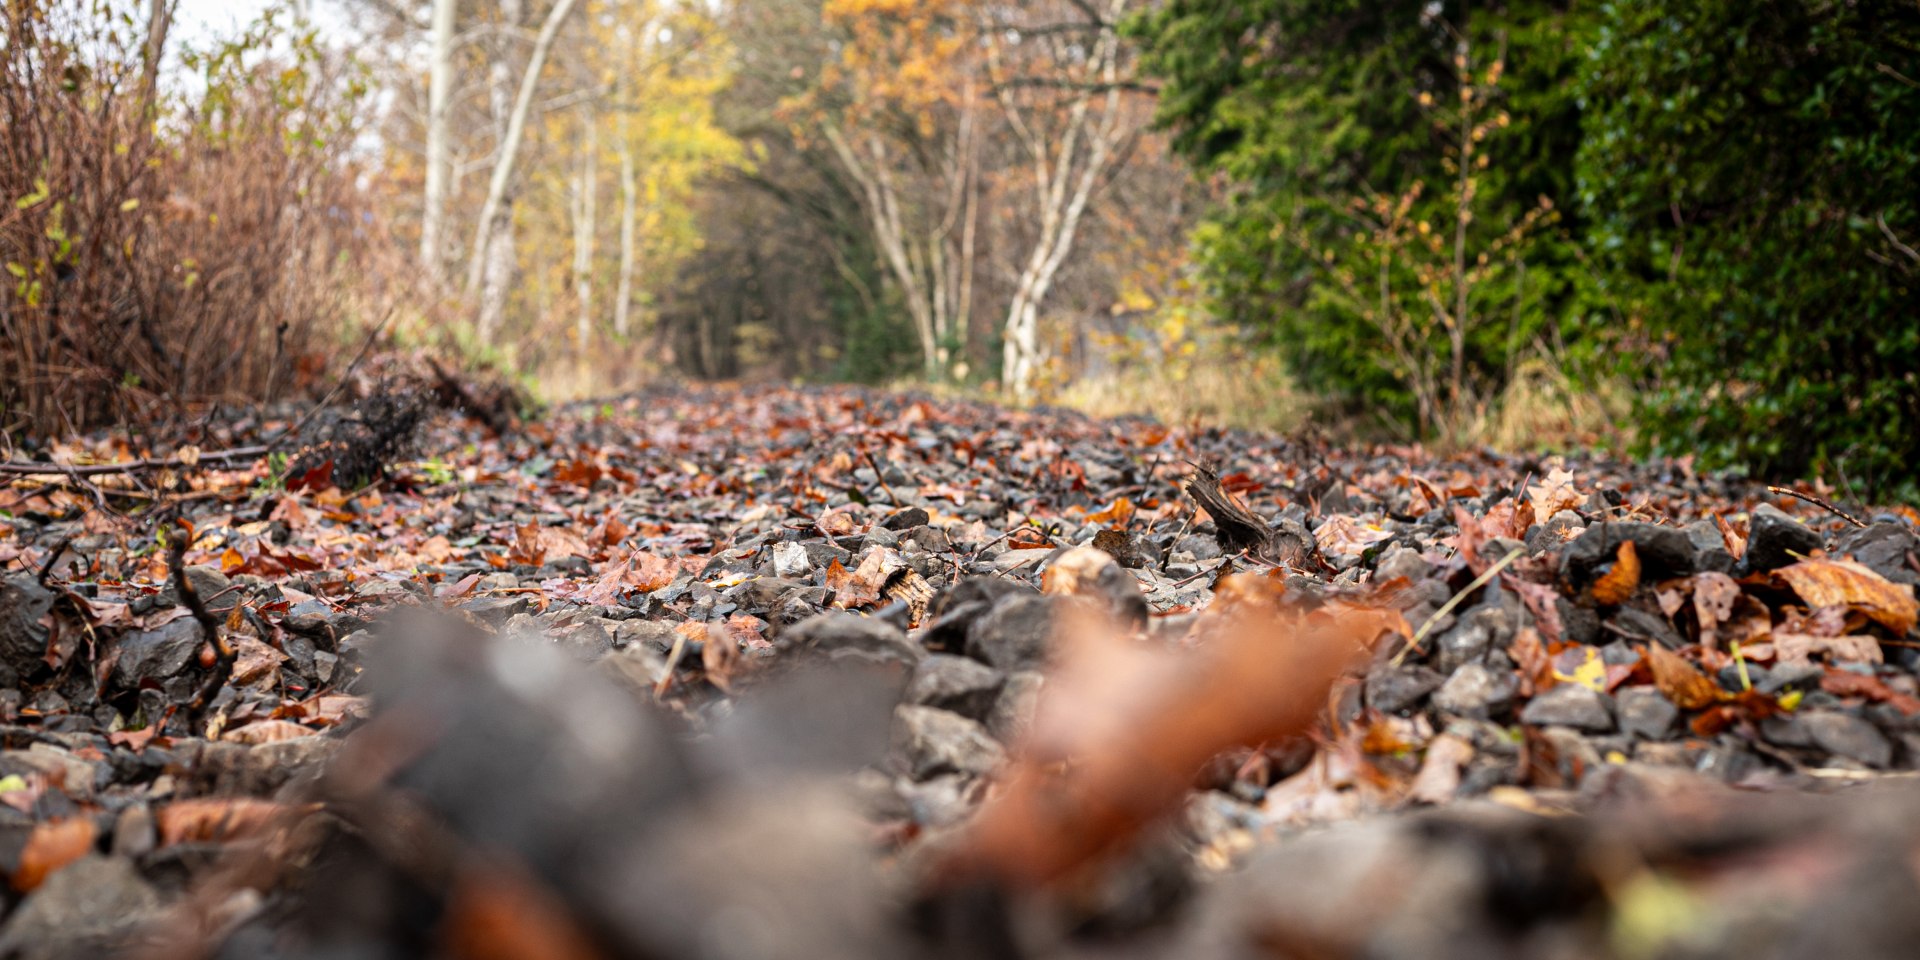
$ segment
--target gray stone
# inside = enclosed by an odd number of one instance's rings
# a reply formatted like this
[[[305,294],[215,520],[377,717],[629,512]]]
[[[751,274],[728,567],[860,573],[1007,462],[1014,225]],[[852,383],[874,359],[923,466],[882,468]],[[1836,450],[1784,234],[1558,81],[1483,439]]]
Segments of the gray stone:
[[[1749,525],[1748,543],[1742,564],[1748,572],[1765,572],[1789,565],[1823,547],[1824,541],[1822,536],[1770,504],[1761,504],[1752,513]]]
[[[915,823],[929,827],[943,827],[953,825],[964,819],[973,810],[974,779],[957,773],[935,776],[921,783],[903,782],[897,792],[908,808],[908,814]]]
[[[1511,703],[1515,690],[1514,678],[1505,671],[1496,672],[1479,663],[1471,663],[1457,669],[1432,697],[1434,706],[1445,712],[1478,719],[1487,719],[1504,711]]]
[[[1620,607],[1607,622],[1610,634],[1641,642],[1657,642],[1671,649],[1676,649],[1685,644],[1684,639],[1674,628],[1669,620],[1657,614],[1634,607]]]
[[[1652,687],[1629,687],[1619,691],[1616,696],[1619,727],[1622,733],[1645,740],[1664,740],[1673,734],[1680,715],[1679,709],[1668,698]]]
[[[1846,534],[1835,546],[1834,554],[1850,557],[1894,582],[1912,584],[1920,583],[1920,575],[1909,564],[1907,558],[1910,553],[1920,556],[1920,539],[1904,523],[1881,521]]]
[[[1020,671],[1008,675],[987,722],[989,731],[1003,743],[1012,743],[1023,739],[1031,724],[1041,691],[1045,683],[1044,675],[1034,671]]]
[[[0,659],[19,676],[25,676],[47,668],[44,660],[48,639],[48,630],[41,622],[51,609],[55,596],[51,590],[41,587],[32,574],[19,573],[0,580]],[[7,680],[6,686],[13,686],[18,677]]]
[[[1570,545],[1562,555],[1562,572],[1571,583],[1585,587],[1617,558],[1619,546],[1623,541],[1633,541],[1643,572],[1643,578],[1648,580],[1689,575],[1695,572],[1694,547],[1687,535],[1677,528],[1642,522],[1603,522],[1591,526]]]
[[[0,955],[31,960],[117,955],[128,947],[141,927],[158,916],[163,906],[160,896],[137,872],[130,859],[89,854],[58,870],[24,900],[0,934]]]
[[[1538,726],[1564,726],[1591,733],[1607,732],[1614,729],[1614,719],[1605,695],[1581,684],[1564,683],[1534,697],[1520,713],[1522,723]]]
[[[1696,551],[1695,558],[1696,565],[1701,571],[1730,572],[1735,561],[1725,547],[1725,540],[1716,523],[1710,520],[1700,520],[1687,525],[1683,530]]]
[[[1885,769],[1892,762],[1892,744],[1881,731],[1865,720],[1846,714],[1835,712],[1816,711],[1807,713],[1799,718],[1815,745],[1826,752],[1853,760],[1877,769]]]
[[[925,656],[924,650],[909,640],[900,630],[884,620],[835,611],[811,617],[782,630],[774,642],[775,649],[785,656],[820,657],[836,661],[846,659],[912,665]]]
[[[1534,525],[1527,535],[1527,547],[1531,553],[1537,554],[1559,549],[1585,531],[1585,523],[1578,514],[1568,510],[1561,510],[1545,520]]]
[[[636,619],[621,621],[614,631],[614,643],[620,647],[636,645],[663,655],[670,651],[677,634],[673,623],[657,620]]]
[[[1445,679],[1440,673],[1422,666],[1415,665],[1402,667],[1383,667],[1376,669],[1367,677],[1365,688],[1368,707],[1382,712],[1393,714],[1414,708],[1422,700],[1441,687]]]
[[[1004,750],[980,723],[951,712],[921,705],[903,704],[896,708],[893,739],[896,752],[914,781],[923,781],[943,773],[985,774],[995,768],[1005,757]]]
[[[200,624],[190,617],[182,617],[154,629],[129,633],[120,639],[113,674],[116,684],[125,687],[135,687],[145,680],[161,681],[179,674],[196,655],[205,639]]]
[[[1050,647],[1058,598],[1038,594],[1006,598],[970,624],[967,631],[966,653],[1005,672],[1035,668],[1045,664]]]
[[[812,565],[804,545],[791,541],[775,544],[770,552],[773,572],[779,578],[800,578],[809,575],[812,570]]]
[[[1385,582],[1404,577],[1409,583],[1423,581],[1433,570],[1433,564],[1428,561],[1417,551],[1404,547],[1391,547],[1380,557],[1375,569],[1375,581]]]
[[[977,721],[986,721],[991,714],[1005,680],[1003,674],[970,658],[944,654],[932,654],[921,660],[915,669],[906,691],[906,700],[911,703],[948,710]]]

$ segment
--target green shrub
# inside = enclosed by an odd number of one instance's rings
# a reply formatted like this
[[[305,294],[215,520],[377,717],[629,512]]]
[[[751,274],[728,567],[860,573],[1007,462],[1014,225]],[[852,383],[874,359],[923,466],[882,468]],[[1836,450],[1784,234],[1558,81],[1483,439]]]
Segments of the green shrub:
[[[1767,476],[1821,473],[1873,490],[1912,484],[1920,447],[1920,262],[1911,252],[1920,242],[1920,6],[1899,0],[1835,3],[1804,0],[1618,0],[1605,5],[1581,85],[1586,135],[1579,153],[1579,194],[1590,219],[1590,243],[1626,313],[1647,325],[1651,388],[1641,404],[1660,452],[1698,452],[1705,462],[1744,464]]]

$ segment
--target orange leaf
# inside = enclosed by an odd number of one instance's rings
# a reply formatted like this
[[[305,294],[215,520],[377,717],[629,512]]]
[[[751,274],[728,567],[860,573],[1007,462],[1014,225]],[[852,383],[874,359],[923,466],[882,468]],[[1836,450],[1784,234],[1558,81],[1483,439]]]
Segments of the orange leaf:
[[[1920,605],[1916,600],[1911,586],[1891,582],[1866,566],[1854,562],[1823,559],[1808,559],[1777,570],[1774,575],[1783,580],[1804,600],[1814,607],[1844,606],[1864,614],[1900,635],[1910,632],[1920,618]]]
[[[1703,673],[1691,663],[1657,643],[1644,646],[1641,651],[1653,676],[1655,687],[1678,707],[1689,710],[1700,709],[1722,700],[1722,691]]]
[[[1633,595],[1640,582],[1641,567],[1634,541],[1624,540],[1619,545],[1615,561],[1607,573],[1594,582],[1591,589],[1592,597],[1602,605],[1615,606],[1623,603]]]
[[[221,735],[220,739],[227,742],[255,745],[282,741],[316,735],[316,730],[289,721],[269,719],[255,722],[227,731]]]
[[[93,821],[85,816],[36,824],[29,836],[21,853],[19,865],[11,877],[12,889],[23,893],[36,888],[54,873],[92,850],[97,831]]]
[[[194,841],[228,841],[258,834],[292,808],[270,801],[246,798],[198,798],[170,802],[154,814],[161,846]]]

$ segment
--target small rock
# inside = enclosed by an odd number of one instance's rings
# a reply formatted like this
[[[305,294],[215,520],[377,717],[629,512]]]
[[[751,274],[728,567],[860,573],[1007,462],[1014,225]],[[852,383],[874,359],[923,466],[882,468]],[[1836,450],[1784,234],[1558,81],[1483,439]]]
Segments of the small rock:
[[[883,620],[836,611],[811,617],[782,630],[774,642],[774,648],[784,656],[815,656],[837,661],[848,658],[867,661],[912,665],[925,655],[919,646],[908,640],[900,630]]]
[[[1696,552],[1695,563],[1700,570],[1714,572],[1730,572],[1735,562],[1725,546],[1725,540],[1717,524],[1710,520],[1701,520],[1687,525],[1683,530]]]
[[[944,827],[957,823],[971,813],[974,779],[954,773],[935,776],[922,783],[905,782],[899,788],[899,795],[908,807],[909,815],[914,822],[925,827]]]
[[[775,544],[771,551],[771,556],[773,572],[776,577],[794,579],[805,577],[811,573],[812,566],[805,547],[796,542],[789,541]]]
[[[1013,743],[1023,738],[1031,724],[1041,691],[1045,683],[1044,674],[1032,671],[1020,671],[1008,675],[987,722],[988,730],[1003,743]]]
[[[1433,570],[1433,565],[1417,551],[1404,547],[1390,547],[1380,558],[1375,568],[1375,580],[1382,583],[1403,577],[1412,584],[1426,578]]]
[[[1523,723],[1538,726],[1564,726],[1591,733],[1607,732],[1614,729],[1614,720],[1605,695],[1581,684],[1567,683],[1555,687],[1533,698],[1521,712],[1520,718]]]
[[[117,955],[131,946],[132,937],[162,910],[161,896],[138,873],[130,859],[89,854],[56,871],[27,898],[10,918],[0,940],[0,954],[25,960]]]
[[[129,688],[136,687],[146,680],[163,681],[180,673],[196,655],[204,641],[202,628],[196,620],[188,617],[171,621],[157,628],[128,634],[120,639],[113,674],[116,685]]]
[[[1591,526],[1570,545],[1562,555],[1562,570],[1567,580],[1582,588],[1591,582],[1605,566],[1616,560],[1621,542],[1633,541],[1643,571],[1642,578],[1648,580],[1689,575],[1695,572],[1694,548],[1687,535],[1676,528],[1641,522],[1603,522]]]
[[[1908,554],[1920,554],[1920,540],[1910,528],[1899,522],[1881,521],[1851,532],[1841,538],[1833,550],[1836,555],[1849,557],[1896,583],[1920,584],[1920,577],[1907,562]]]
[[[1457,669],[1433,696],[1433,705],[1445,712],[1478,719],[1487,719],[1502,712],[1510,705],[1514,692],[1514,678],[1503,671],[1498,673],[1479,663],[1471,663]]]
[[[1561,510],[1546,520],[1537,524],[1528,532],[1526,546],[1533,555],[1558,549],[1579,536],[1585,529],[1585,523],[1578,514],[1568,510]]]
[[[1685,640],[1665,617],[1634,607],[1621,607],[1606,623],[1610,634],[1641,642],[1657,642],[1672,650],[1684,645]]]
[[[41,586],[32,574],[21,573],[0,580],[0,659],[21,678],[47,668],[43,659],[47,649],[48,631],[41,621],[51,610],[54,600],[53,592]]]
[[[1616,695],[1619,727],[1622,733],[1646,740],[1662,740],[1672,735],[1680,715],[1680,709],[1656,689],[1649,687],[1631,687],[1620,690]]]
[[[1004,759],[1004,750],[980,723],[951,712],[921,705],[904,704],[896,708],[894,739],[896,751],[905,762],[910,776],[916,781],[924,781],[938,774],[955,772],[976,775],[988,773]]]
[[[928,524],[931,518],[928,512],[920,507],[910,507],[897,511],[881,521],[881,528],[897,532],[906,531]]]
[[[1396,714],[1413,708],[1423,699],[1441,687],[1445,679],[1440,673],[1422,666],[1384,667],[1375,670],[1367,677],[1365,689],[1368,706],[1383,713]]]
[[[947,710],[977,721],[987,721],[994,707],[1006,678],[1003,674],[970,658],[944,654],[931,654],[919,662],[907,687],[906,698],[910,703]]]
[[[1770,504],[1762,504],[1753,511],[1750,521],[1747,548],[1741,563],[1748,572],[1765,572],[1789,565],[1823,547],[1824,541],[1820,535]]]
[[[657,620],[630,619],[619,623],[614,632],[614,642],[618,647],[637,646],[664,655],[670,651],[677,635],[673,623]]]
[[[1850,759],[1877,769],[1885,769],[1892,762],[1892,744],[1877,728],[1867,721],[1844,713],[1816,711],[1807,713],[1799,718],[1816,746],[1832,754]]]
[[[1037,595],[1012,597],[1000,603],[969,625],[967,632],[966,653],[1000,670],[1014,671],[1038,667],[1046,663],[1059,598]]]

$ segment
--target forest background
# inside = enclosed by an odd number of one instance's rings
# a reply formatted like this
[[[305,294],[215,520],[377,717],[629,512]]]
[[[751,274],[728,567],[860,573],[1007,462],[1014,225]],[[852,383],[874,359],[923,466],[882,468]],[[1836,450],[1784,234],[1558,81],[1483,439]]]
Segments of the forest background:
[[[1854,496],[1915,497],[1920,414],[1920,4],[1912,0],[1632,0],[1488,3],[1379,0],[306,0],[227,29],[189,29],[177,0],[9,0],[0,47],[0,264],[0,426],[10,450],[58,433],[179,421],[213,407],[321,394],[368,336],[518,372],[550,400],[599,395],[673,379],[884,381],[1116,412],[1454,446],[1635,450],[1771,477],[1817,477]]]

